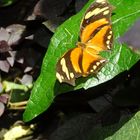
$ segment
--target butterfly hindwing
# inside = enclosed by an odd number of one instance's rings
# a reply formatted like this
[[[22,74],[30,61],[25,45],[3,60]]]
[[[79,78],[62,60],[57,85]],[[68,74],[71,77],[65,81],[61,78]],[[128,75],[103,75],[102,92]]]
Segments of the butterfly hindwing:
[[[96,0],[88,9],[85,14],[81,23],[80,32],[80,39],[75,48],[68,50],[58,61],[56,67],[56,76],[60,83],[64,82],[75,86],[75,82],[76,78],[81,77],[85,77],[91,74],[96,74],[104,65],[107,61],[106,59],[100,56],[100,52],[103,51],[109,50],[111,49],[113,40],[112,33],[111,19],[112,7],[108,2],[107,0]]]
[[[83,76],[88,76],[90,74],[95,74],[100,70],[103,65],[104,64],[108,61],[107,60],[103,58],[99,55],[95,53],[92,53],[91,49],[87,48],[85,49],[87,50],[83,51],[82,60],[82,62]]]

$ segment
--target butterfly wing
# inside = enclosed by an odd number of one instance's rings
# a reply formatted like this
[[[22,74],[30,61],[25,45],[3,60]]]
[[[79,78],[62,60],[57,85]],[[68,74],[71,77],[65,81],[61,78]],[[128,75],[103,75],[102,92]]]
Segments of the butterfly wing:
[[[112,44],[113,37],[112,36],[111,18],[112,9],[112,5],[111,5],[106,1],[108,0],[96,0],[88,9],[85,14],[83,19],[81,23],[80,38],[80,42],[85,43],[91,47],[91,46],[95,47],[92,49],[96,49],[100,51],[105,50],[107,50],[111,48]]]
[[[103,65],[106,61],[106,60],[99,55],[100,51],[107,50],[111,48],[112,42],[112,34],[111,23],[110,19],[112,10],[110,4],[106,1],[108,0],[96,0],[88,9],[81,23],[80,34],[80,41],[82,42],[78,42],[76,47],[73,49],[68,50],[59,60],[57,63],[56,68],[56,76],[60,83],[65,82],[72,85],[75,85],[75,79],[82,76],[84,77],[87,76],[92,73],[96,73],[99,69],[100,70]]]
[[[82,76],[82,72],[80,63],[83,51],[81,47],[77,47],[73,49],[71,49],[62,56],[57,63],[56,68],[56,76],[60,83],[65,82],[74,86],[75,84],[75,79],[81,76]]]
[[[97,73],[104,65],[107,61],[107,60],[101,57],[100,54],[101,51],[109,50],[111,49],[113,40],[112,33],[111,19],[112,7],[107,1],[108,0],[96,0],[88,9],[85,14],[83,19],[81,23],[80,37],[80,41],[86,45],[86,46],[83,53],[83,57],[82,66],[84,70],[83,73],[83,75],[88,75],[92,73]],[[85,59],[89,57],[90,55],[92,61],[90,62],[89,62]]]

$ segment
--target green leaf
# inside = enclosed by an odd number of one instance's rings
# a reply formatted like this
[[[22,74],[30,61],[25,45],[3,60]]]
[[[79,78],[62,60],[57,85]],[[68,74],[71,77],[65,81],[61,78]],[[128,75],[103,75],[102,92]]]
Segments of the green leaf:
[[[119,123],[111,126],[103,127],[96,127],[90,131],[91,135],[89,133],[90,137],[91,138],[88,138],[88,140],[92,140],[96,139],[101,140],[139,140],[140,138],[140,128],[139,130],[140,124],[140,112],[137,113],[133,116],[128,116],[121,119]]]
[[[0,3],[0,7],[3,7],[8,6],[12,4],[16,1],[18,0],[1,0]]]
[[[29,90],[27,86],[21,84],[17,84],[12,82],[7,81],[3,81],[2,83],[3,87],[3,90],[6,92],[8,92],[15,89],[22,90],[26,92]]]
[[[56,95],[81,88],[87,89],[91,87],[95,86],[111,79],[120,73],[131,68],[140,58],[140,56],[136,54],[132,51],[125,45],[119,44],[118,39],[121,35],[125,33],[129,27],[133,24],[140,15],[140,1],[138,0],[132,1],[134,0],[126,0],[128,1],[122,0],[123,1],[117,0],[110,0],[111,4],[116,7],[113,13],[112,19],[114,36],[114,46],[111,52],[103,52],[101,55],[109,60],[109,61],[102,69],[97,75],[98,79],[92,76],[85,78],[80,78],[76,80],[76,86],[74,87],[70,86],[66,84],[61,84],[56,80],[55,71],[56,64],[58,60],[69,48],[73,48],[77,42],[80,28],[80,23],[84,13],[87,8],[94,0],[90,0],[84,8],[76,15],[72,17],[60,26],[52,38],[47,52],[44,58],[42,66],[41,73],[35,84],[29,101],[23,117],[24,121],[28,121],[32,119],[47,109],[52,103]]]

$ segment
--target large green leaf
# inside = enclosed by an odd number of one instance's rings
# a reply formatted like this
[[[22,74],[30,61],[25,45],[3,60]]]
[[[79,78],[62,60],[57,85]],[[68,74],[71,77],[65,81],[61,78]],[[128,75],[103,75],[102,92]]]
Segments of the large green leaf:
[[[77,116],[70,119],[60,126],[50,135],[49,140],[91,140],[139,140],[140,138],[140,128],[139,130],[140,124],[140,112],[137,113],[132,115],[123,115],[118,123],[112,125],[104,126],[101,125],[96,117],[99,115],[96,116],[90,113],[86,114],[77,115]]]
[[[70,48],[74,47],[78,39],[80,23],[83,15],[88,6],[94,1],[90,0],[84,8],[76,15],[72,17],[60,26],[52,38],[47,52],[44,58],[42,66],[41,73],[34,86],[31,96],[24,114],[24,121],[28,121],[32,119],[47,109],[51,104],[56,95],[72,90],[75,90],[80,88],[84,88],[86,89],[95,86],[111,79],[123,71],[128,70],[138,61],[140,57],[132,51],[126,46],[119,43],[118,38],[127,31],[127,30],[136,20],[140,15],[140,1],[138,0],[132,1],[134,0],[110,0],[111,4],[116,7],[113,13],[112,19],[114,36],[114,46],[111,52],[103,52],[101,55],[109,60],[109,61],[102,69],[97,75],[98,79],[92,76],[85,78],[80,78],[76,80],[76,86],[74,87],[70,86],[66,84],[60,84],[56,81],[55,70],[56,64],[58,60],[62,55],[66,51]]]
[[[137,113],[133,116],[128,116],[121,119],[119,123],[111,126],[103,127],[99,127],[101,126],[96,127],[91,130],[89,136],[91,137],[87,139],[90,140],[95,140],[93,139],[103,140],[139,140],[140,138],[140,128],[139,130],[140,124],[140,112]]]

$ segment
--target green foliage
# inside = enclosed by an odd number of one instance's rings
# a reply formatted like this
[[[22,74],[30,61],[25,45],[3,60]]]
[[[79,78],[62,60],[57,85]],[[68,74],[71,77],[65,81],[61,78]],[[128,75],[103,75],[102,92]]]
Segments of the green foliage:
[[[140,112],[137,113],[132,115],[125,115],[122,117],[121,118],[119,122],[115,124],[106,126],[102,126],[101,124],[97,122],[96,117],[95,115],[91,114],[84,114],[74,117],[65,123],[53,132],[50,137],[50,140],[72,140],[70,139],[77,140],[119,140],[139,140],[140,138],[140,134],[139,136],[140,130],[139,131],[140,121]]]
[[[111,126],[105,127],[97,127],[91,130],[93,131],[89,132],[91,133],[90,138],[87,140],[92,140],[96,139],[101,140],[139,140],[140,138],[140,134],[139,136],[140,130],[139,132],[140,120],[140,112],[137,113],[133,116],[128,116],[121,119],[119,123]]]
[[[3,90],[6,92],[8,92],[15,89],[22,90],[26,92],[28,91],[28,87],[26,85],[13,83],[14,82],[4,81],[3,81],[2,85],[3,83]],[[32,86],[33,85],[29,85],[30,89]]]
[[[8,6],[14,3],[16,0],[1,0],[0,5],[0,7]]]
[[[24,121],[28,121],[32,119],[47,109],[52,103],[56,95],[81,88],[87,89],[91,87],[95,86],[111,79],[123,71],[128,70],[138,61],[140,57],[132,51],[125,45],[118,42],[118,38],[125,33],[128,29],[136,20],[140,15],[140,4],[139,0],[134,0],[136,1],[131,0],[125,1],[126,0],[119,1],[121,0],[110,0],[110,3],[116,8],[113,12],[112,21],[113,25],[114,39],[114,46],[112,50],[108,52],[103,52],[101,55],[109,60],[109,61],[102,69],[97,75],[98,79],[92,76],[85,78],[80,78],[76,80],[76,86],[74,87],[70,86],[66,84],[60,84],[56,81],[55,70],[56,64],[58,60],[62,55],[65,52],[70,48],[74,47],[78,39],[80,23],[83,15],[88,6],[94,1],[90,0],[84,8],[76,15],[72,17],[59,27],[56,32],[52,38],[47,52],[44,58],[42,66],[41,73],[35,84],[29,101],[26,110],[24,114]]]

